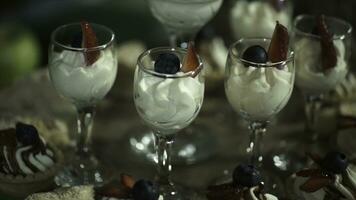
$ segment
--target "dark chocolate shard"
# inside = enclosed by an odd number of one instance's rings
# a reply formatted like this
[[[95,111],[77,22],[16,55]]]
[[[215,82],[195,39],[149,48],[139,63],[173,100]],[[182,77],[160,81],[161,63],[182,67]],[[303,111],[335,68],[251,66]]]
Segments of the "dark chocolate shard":
[[[126,198],[124,199],[132,197],[131,190],[125,186],[122,185],[120,181],[114,180],[100,188],[96,188],[96,194],[97,194],[101,197],[112,197],[121,199]]]
[[[84,54],[86,66],[89,66],[93,64],[98,60],[100,55],[100,51],[98,50],[94,50],[91,48],[97,47],[98,44],[96,34],[89,23],[84,21],[85,22],[81,22],[82,33],[83,35],[82,39],[83,39],[82,43],[82,47],[89,50],[84,52]]]
[[[316,176],[322,173],[323,172],[319,169],[305,169],[303,170],[299,171],[295,174],[298,176],[303,177],[311,177]]]
[[[324,176],[326,177],[316,177],[310,178],[303,184],[300,187],[301,190],[306,192],[311,193],[315,192],[324,187],[328,186],[333,183],[331,182],[333,181],[331,177],[330,177]]]
[[[287,28],[282,25],[277,21],[276,24],[275,28],[270,44],[268,51],[268,56],[270,61],[273,63],[279,62],[287,60],[288,55],[289,37],[288,31]]]
[[[325,21],[325,16],[323,15],[318,15],[316,19],[316,33],[320,36],[321,54],[321,59],[322,69],[325,71],[331,69],[335,67],[337,63],[337,55],[335,46],[333,42],[333,36],[329,31],[327,25]]]
[[[320,166],[322,161],[322,157],[319,155],[313,153],[307,152],[306,154],[314,163],[319,165]]]
[[[193,42],[189,42],[187,53],[185,57],[184,58],[183,63],[181,69],[181,71],[185,73],[190,72],[195,72],[193,76],[195,76],[200,72],[196,72],[196,70],[199,66],[199,62],[195,48]]]

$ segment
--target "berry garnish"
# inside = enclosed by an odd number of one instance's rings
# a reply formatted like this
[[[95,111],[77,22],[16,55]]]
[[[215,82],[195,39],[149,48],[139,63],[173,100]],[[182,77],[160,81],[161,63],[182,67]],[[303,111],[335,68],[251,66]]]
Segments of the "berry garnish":
[[[283,61],[287,60],[288,54],[289,37],[287,28],[282,25],[277,21],[276,25],[270,44],[268,51],[268,57],[270,61],[274,63]]]
[[[336,66],[337,60],[337,56],[335,46],[334,46],[332,34],[329,31],[325,21],[325,16],[323,15],[318,15],[316,25],[313,32],[320,36],[321,54],[321,59],[323,70],[327,70],[332,68]]]
[[[164,54],[160,54],[156,60],[154,66],[154,70],[157,72],[167,74],[175,74],[179,71],[180,67],[180,61],[176,54],[170,53],[162,53]]]
[[[248,188],[256,186],[260,184],[262,180],[259,171],[252,165],[246,165],[242,164],[238,166],[237,166],[234,171],[233,174],[233,183],[241,187],[248,187]]]
[[[156,200],[159,198],[158,187],[150,181],[145,180],[141,179],[136,182],[133,187],[132,193],[134,200]]]
[[[81,22],[81,25],[83,37],[83,48],[92,48],[97,46],[97,39],[96,35],[94,31],[89,23],[84,21],[85,22]],[[91,65],[97,61],[100,55],[100,52],[97,50],[88,50],[90,51],[84,52],[85,61],[87,66],[89,66]]]
[[[267,53],[264,48],[258,45],[255,45],[250,47],[245,50],[242,56],[243,59],[250,62],[259,63],[265,63],[268,61],[268,57]]]
[[[37,144],[41,141],[40,140],[37,129],[33,126],[19,122],[16,125],[16,136],[19,142],[20,142],[24,145],[32,145]]]
[[[321,163],[321,167],[329,172],[337,174],[341,174],[345,171],[348,166],[348,161],[346,157],[343,153],[337,152],[329,152],[323,159]]]

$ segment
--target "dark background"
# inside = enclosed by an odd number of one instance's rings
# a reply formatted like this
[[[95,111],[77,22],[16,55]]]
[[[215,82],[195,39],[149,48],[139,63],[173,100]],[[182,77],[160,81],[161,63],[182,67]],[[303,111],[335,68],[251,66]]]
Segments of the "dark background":
[[[4,24],[16,24],[16,26],[24,28],[27,32],[31,32],[35,39],[39,45],[39,59],[38,66],[45,66],[47,62],[47,51],[50,34],[54,29],[60,25],[81,20],[85,20],[106,25],[112,28],[115,32],[117,36],[119,45],[125,41],[135,39],[141,40],[149,47],[164,45],[168,44],[166,33],[162,26],[152,16],[144,0],[11,0],[5,0],[0,7],[0,47],[4,47],[8,39],[2,39],[1,31]],[[294,5],[294,16],[302,13],[315,14],[324,14],[339,17],[350,22],[355,26],[356,20],[353,10],[356,10],[356,0],[296,0],[292,1]],[[213,29],[215,34],[222,35],[227,44],[232,40],[229,36],[229,24],[227,20],[227,16],[234,0],[225,0],[224,5],[215,18],[207,26],[211,30]],[[7,49],[0,48],[0,54]]]

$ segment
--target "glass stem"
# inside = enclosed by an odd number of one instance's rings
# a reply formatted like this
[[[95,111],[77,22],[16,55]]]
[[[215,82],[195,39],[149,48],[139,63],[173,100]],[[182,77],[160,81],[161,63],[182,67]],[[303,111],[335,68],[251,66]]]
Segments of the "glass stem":
[[[157,160],[156,160],[158,176],[158,183],[161,185],[171,185],[171,183],[170,174],[172,170],[171,159],[171,151],[172,145],[174,141],[174,136],[167,136],[157,132],[154,132],[155,142],[155,147],[157,155]]]
[[[77,108],[77,116],[78,114],[77,121],[77,154],[79,157],[83,157],[88,156],[91,149],[90,148],[90,139],[91,137],[93,120],[95,112],[95,107],[93,106],[88,106],[90,107]]]
[[[305,95],[305,114],[306,118],[305,129],[305,133],[309,136],[311,136],[311,142],[315,142],[318,138],[318,135],[315,129],[316,117],[319,110],[320,110],[322,97],[321,95],[319,96]]]
[[[257,167],[261,167],[262,165],[263,157],[261,152],[262,146],[262,140],[264,135],[266,131],[266,128],[268,124],[268,122],[250,122],[249,127],[251,133],[250,136],[250,141],[249,145],[247,149],[247,153],[249,153],[251,155],[250,160],[250,164],[254,165]]]

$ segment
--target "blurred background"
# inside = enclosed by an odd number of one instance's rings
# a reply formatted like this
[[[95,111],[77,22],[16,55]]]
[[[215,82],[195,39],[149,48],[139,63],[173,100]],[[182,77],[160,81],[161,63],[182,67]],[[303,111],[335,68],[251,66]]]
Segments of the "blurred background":
[[[137,40],[143,42],[146,47],[150,47],[162,45],[168,45],[168,37],[165,30],[159,22],[153,18],[144,0],[131,0],[129,1],[111,0],[13,0],[4,0],[0,9],[0,66],[1,70],[0,77],[0,88],[5,87],[16,79],[21,77],[39,68],[45,68],[47,61],[47,50],[51,32],[60,25],[71,22],[85,20],[106,25],[110,27],[116,32],[118,40],[118,44],[122,44],[128,41]],[[330,0],[326,1],[322,0],[293,0],[294,8],[294,16],[303,13],[316,14],[321,13],[336,16],[346,20],[355,25],[356,19],[353,10],[356,10],[356,0]],[[204,28],[199,36],[209,34],[220,35],[224,40],[227,46],[233,40],[230,36],[229,24],[227,16],[235,0],[225,0],[223,6],[216,17]]]

